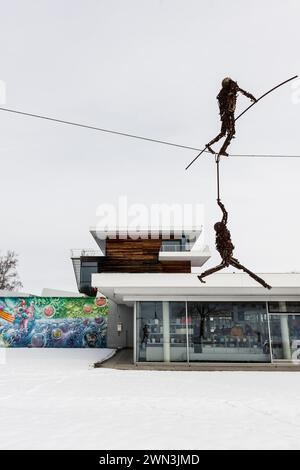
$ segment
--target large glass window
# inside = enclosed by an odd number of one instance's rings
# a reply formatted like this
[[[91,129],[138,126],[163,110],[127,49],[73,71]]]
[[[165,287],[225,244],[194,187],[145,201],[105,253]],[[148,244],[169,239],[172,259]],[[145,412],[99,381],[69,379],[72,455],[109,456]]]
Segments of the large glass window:
[[[164,251],[182,251],[181,248],[181,241],[179,240],[163,240],[161,246],[161,250]]]
[[[270,361],[270,351],[268,321],[265,302],[214,302],[164,302],[137,302],[137,361],[144,361],[207,361],[239,361],[266,362]]]
[[[270,314],[270,325],[272,349],[273,359],[286,360],[300,360],[300,315],[283,314]]]
[[[265,303],[252,303],[224,302],[208,303],[188,302],[188,320],[191,325],[191,331],[189,334],[189,357],[190,361],[243,361],[264,362],[270,360],[268,338],[268,323]]]
[[[137,356],[137,361],[143,362],[144,361],[152,362],[159,361],[164,361],[164,328],[163,315],[162,302],[137,302],[137,323],[136,332],[137,340],[136,344]]]
[[[176,361],[187,361],[187,355],[186,315],[186,306],[185,302],[169,302],[139,302],[137,305],[137,360],[141,362],[146,361],[154,362],[157,361],[165,362]]]
[[[81,287],[86,286],[91,286],[91,275],[98,272],[98,265],[97,261],[82,261],[81,264],[80,277],[80,281]]]
[[[186,306],[186,302],[169,302],[170,324],[170,360],[176,362],[187,361],[187,343]]]
[[[184,236],[180,239],[174,239],[162,240],[161,249],[163,251],[185,251],[189,250],[189,239]]]
[[[295,301],[291,301],[283,302],[285,301],[277,302],[268,302],[268,309],[269,313],[296,313],[300,314],[300,302]]]

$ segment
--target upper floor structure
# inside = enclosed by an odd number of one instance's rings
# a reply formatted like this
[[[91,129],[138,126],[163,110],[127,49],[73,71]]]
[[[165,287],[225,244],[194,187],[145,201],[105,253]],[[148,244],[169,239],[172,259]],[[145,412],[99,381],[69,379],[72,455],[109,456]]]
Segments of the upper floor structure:
[[[211,256],[208,247],[203,245],[201,241],[202,229],[191,228],[182,230],[169,229],[141,230],[132,233],[124,229],[101,232],[93,227],[90,231],[98,246],[98,250],[72,250],[71,256],[79,292],[91,295],[95,293],[91,285],[91,275],[97,273],[191,273],[193,268],[201,267]]]

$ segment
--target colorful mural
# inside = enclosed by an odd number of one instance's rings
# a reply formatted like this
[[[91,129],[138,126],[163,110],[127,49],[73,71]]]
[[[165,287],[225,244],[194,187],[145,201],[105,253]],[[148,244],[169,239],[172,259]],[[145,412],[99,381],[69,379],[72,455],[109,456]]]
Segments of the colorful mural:
[[[106,347],[108,305],[104,297],[97,298],[37,297],[0,297],[0,347],[45,347],[52,348],[56,347],[75,348],[90,347],[88,348]]]

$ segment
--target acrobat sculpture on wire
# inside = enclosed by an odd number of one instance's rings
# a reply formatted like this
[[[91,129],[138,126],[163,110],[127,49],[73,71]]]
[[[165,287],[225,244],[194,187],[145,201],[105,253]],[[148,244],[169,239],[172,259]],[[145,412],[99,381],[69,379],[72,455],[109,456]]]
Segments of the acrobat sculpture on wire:
[[[218,197],[217,202],[223,213],[223,217],[221,221],[216,223],[214,227],[216,234],[216,247],[222,258],[222,262],[218,265],[214,267],[209,269],[203,273],[198,277],[201,282],[205,283],[203,278],[223,269],[224,268],[230,265],[240,270],[242,270],[259,283],[264,287],[271,290],[271,286],[266,283],[265,281],[242,265],[240,263],[237,259],[232,256],[233,254],[234,246],[231,240],[231,235],[229,229],[227,228],[228,214],[223,204]]]
[[[242,93],[244,95],[249,98],[253,102],[257,101],[255,97],[250,93],[240,88],[237,83],[227,76],[222,82],[222,88],[217,97],[218,102],[219,106],[220,114],[222,124],[220,133],[206,145],[207,150],[214,154],[215,154],[211,146],[218,141],[227,134],[227,136],[218,154],[221,155],[228,156],[227,149],[235,135],[235,117],[234,115],[236,107],[237,96],[238,92]]]

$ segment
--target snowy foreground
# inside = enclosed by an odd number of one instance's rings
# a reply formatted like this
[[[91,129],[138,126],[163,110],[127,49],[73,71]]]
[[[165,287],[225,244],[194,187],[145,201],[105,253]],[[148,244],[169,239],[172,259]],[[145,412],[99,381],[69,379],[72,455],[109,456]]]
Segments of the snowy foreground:
[[[177,372],[123,371],[104,369],[92,369],[90,365],[112,351],[106,350],[11,349],[6,351],[7,363],[0,366],[0,393],[1,449],[176,449],[252,449],[256,448],[271,449],[300,449],[300,373],[285,372]]]

